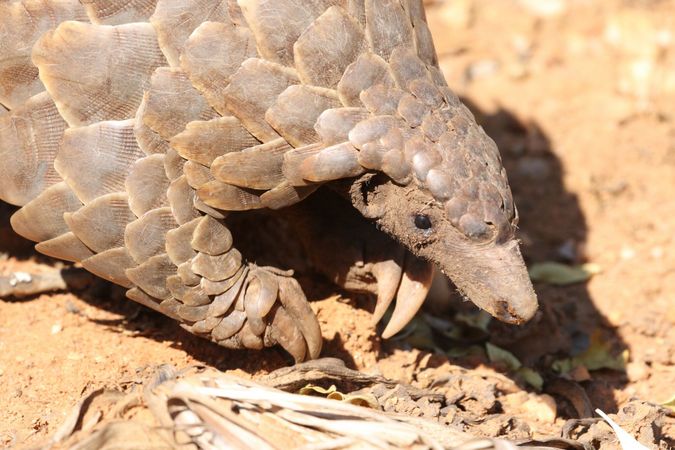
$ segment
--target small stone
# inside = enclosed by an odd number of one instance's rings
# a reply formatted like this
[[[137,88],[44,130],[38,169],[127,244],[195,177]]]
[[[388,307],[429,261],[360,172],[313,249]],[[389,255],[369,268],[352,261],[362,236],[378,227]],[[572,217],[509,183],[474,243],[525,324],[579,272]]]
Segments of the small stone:
[[[668,304],[669,304],[668,308],[666,312],[666,317],[668,321],[672,324],[675,324],[675,301],[669,301]]]
[[[71,352],[67,355],[67,359],[69,360],[76,361],[83,359],[83,355],[81,353],[75,352]]]
[[[646,379],[649,377],[649,367],[644,362],[640,361],[634,361],[627,364],[626,368],[626,372],[628,379],[632,382],[634,382]]]
[[[444,2],[442,10],[440,14],[443,23],[450,27],[460,29],[465,29],[471,26],[474,21],[474,8],[473,3],[469,0],[456,0],[449,2]]]
[[[51,334],[54,335],[55,335],[61,332],[63,329],[62,325],[59,323],[52,325],[51,330]]]
[[[567,9],[567,5],[565,0],[520,0],[519,3],[524,8],[531,14],[538,17],[547,18],[562,15]]]
[[[514,408],[522,404],[527,401],[528,397],[527,393],[523,391],[516,392],[505,395],[500,398],[500,402],[505,405],[509,408]]]
[[[634,258],[636,254],[635,250],[629,247],[623,247],[620,252],[621,259],[626,260],[628,260]]]
[[[79,314],[81,311],[72,301],[68,300],[67,299],[65,306],[66,311],[73,314]]]
[[[663,257],[664,253],[664,251],[662,247],[655,247],[651,249],[650,253],[651,257],[655,259],[659,259]]]
[[[483,78],[487,78],[496,74],[499,69],[499,62],[495,60],[489,59],[478,61],[472,64],[467,68],[465,76],[468,81],[470,81]]]
[[[539,420],[546,423],[554,423],[557,415],[557,406],[554,398],[547,394],[542,394],[540,395],[532,396],[522,404],[522,409]]]

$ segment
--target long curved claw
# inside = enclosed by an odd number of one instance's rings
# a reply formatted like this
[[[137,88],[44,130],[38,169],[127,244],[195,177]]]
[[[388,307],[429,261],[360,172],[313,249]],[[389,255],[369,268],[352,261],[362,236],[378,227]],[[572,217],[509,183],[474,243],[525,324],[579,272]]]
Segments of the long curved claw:
[[[377,282],[377,300],[372,319],[372,324],[375,325],[381,320],[394,298],[400,285],[403,272],[401,261],[393,260],[377,262],[373,266],[372,272]]]
[[[278,288],[277,276],[265,270],[258,269],[251,272],[251,278],[246,289],[244,301],[246,314],[249,319],[256,319],[264,318],[270,311],[277,300]]]
[[[250,279],[247,284],[244,296],[244,307],[250,328],[257,335],[263,334],[268,325],[268,321],[266,318],[272,308],[277,301],[278,293],[278,287],[277,276],[268,271],[259,269],[255,269],[250,272]]]
[[[293,357],[297,364],[305,360],[308,348],[304,337],[302,333],[297,327],[294,321],[283,307],[278,307],[273,312],[273,317],[270,329],[270,336]]]
[[[383,338],[386,339],[396,334],[408,324],[418,311],[424,302],[431,286],[433,280],[434,270],[434,266],[429,262],[416,258],[411,255],[406,256],[403,276],[398,291],[396,299],[396,303],[393,314],[382,335]]]
[[[294,278],[288,277],[279,277],[279,299],[285,310],[294,321],[297,327],[303,335],[307,345],[307,359],[314,359],[318,357],[321,351],[323,340],[319,323],[306,298],[299,284]]]

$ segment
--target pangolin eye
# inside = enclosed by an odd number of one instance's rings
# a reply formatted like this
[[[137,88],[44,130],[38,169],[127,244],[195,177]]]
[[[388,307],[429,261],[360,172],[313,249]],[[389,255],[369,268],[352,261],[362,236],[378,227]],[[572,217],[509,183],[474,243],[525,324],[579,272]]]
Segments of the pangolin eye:
[[[414,223],[416,227],[417,228],[423,230],[427,230],[431,228],[432,224],[431,220],[429,216],[425,214],[416,214],[414,217]]]

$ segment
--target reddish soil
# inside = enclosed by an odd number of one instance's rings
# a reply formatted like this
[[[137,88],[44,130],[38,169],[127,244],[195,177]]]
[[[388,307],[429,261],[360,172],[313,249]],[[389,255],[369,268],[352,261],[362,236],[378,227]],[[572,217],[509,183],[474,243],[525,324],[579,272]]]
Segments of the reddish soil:
[[[582,0],[455,0],[428,2],[428,17],[448,82],[469,105],[501,149],[521,217],[520,235],[528,265],[552,260],[569,264],[594,263],[602,270],[585,283],[564,286],[536,285],[543,311],[536,321],[522,328],[490,323],[489,334],[460,334],[459,342],[413,335],[383,343],[370,323],[373,300],[346,298],[321,281],[304,280],[314,301],[326,340],[323,355],[342,357],[349,366],[428,388],[446,377],[445,394],[464,393],[454,412],[447,412],[447,422],[462,422],[469,431],[493,436],[558,435],[565,421],[583,414],[584,402],[614,414],[633,397],[659,405],[675,396],[675,89],[675,1],[633,0],[593,2]],[[21,448],[42,442],[55,431],[85,390],[134,384],[147,369],[165,363],[181,367],[197,363],[256,376],[290,363],[285,354],[275,349],[258,352],[232,352],[189,335],[169,320],[124,299],[122,291],[100,282],[85,289],[0,302],[0,445]],[[54,262],[33,253],[30,244],[11,234],[7,219],[12,210],[4,204],[0,220],[0,275],[19,270],[35,273]],[[544,376],[544,395],[520,383],[504,364],[491,362],[482,350],[455,357],[429,353],[429,345],[451,352],[487,340],[514,353],[523,364]],[[553,361],[583,353],[592,337],[606,345],[608,356],[626,355],[626,370],[580,370],[563,381],[551,368]],[[675,426],[672,415],[662,424],[661,449],[674,444]],[[440,316],[455,324],[456,312],[471,308],[453,300]]]

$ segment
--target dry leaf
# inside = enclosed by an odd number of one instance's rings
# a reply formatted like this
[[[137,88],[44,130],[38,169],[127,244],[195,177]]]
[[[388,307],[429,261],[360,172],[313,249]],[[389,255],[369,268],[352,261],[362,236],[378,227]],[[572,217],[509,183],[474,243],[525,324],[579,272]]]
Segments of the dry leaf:
[[[312,395],[312,393],[317,393],[329,399],[349,403],[354,405],[366,407],[379,410],[379,403],[375,396],[367,394],[345,394],[338,391],[335,385],[331,385],[328,389],[323,388],[319,386],[308,384],[308,385],[300,389],[298,393],[302,395]]]
[[[584,282],[591,278],[591,276],[600,272],[600,267],[596,264],[590,263],[578,266],[571,266],[555,262],[534,263],[529,269],[530,278],[535,281],[556,285],[566,285]]]

